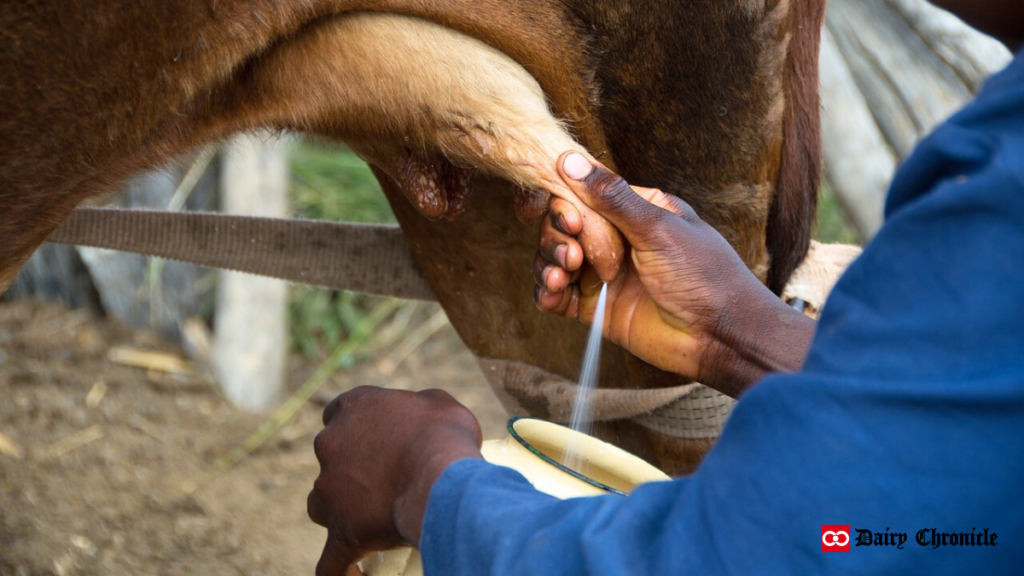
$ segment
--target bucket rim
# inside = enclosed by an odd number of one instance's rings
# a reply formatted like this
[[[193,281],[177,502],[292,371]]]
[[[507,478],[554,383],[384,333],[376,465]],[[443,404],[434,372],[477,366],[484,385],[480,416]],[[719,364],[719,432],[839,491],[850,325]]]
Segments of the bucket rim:
[[[586,483],[611,494],[626,497],[627,493],[597,481],[569,468],[543,453],[518,434],[514,427],[515,423],[521,420],[533,420],[552,425],[568,429],[568,428],[556,423],[540,418],[528,416],[514,416],[509,419],[506,426],[509,435],[530,452],[544,461],[562,471]],[[579,432],[573,431],[574,432],[596,440],[600,442],[600,440],[591,436]]]

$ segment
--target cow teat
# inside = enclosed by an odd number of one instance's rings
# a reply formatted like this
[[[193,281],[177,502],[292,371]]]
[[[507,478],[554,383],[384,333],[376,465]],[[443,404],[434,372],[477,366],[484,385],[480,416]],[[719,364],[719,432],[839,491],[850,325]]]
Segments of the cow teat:
[[[442,156],[419,150],[400,149],[394,150],[377,147],[374,152],[354,145],[353,150],[370,164],[387,174],[398,186],[420,214],[431,220],[445,219],[453,220],[463,213],[472,190],[473,169],[458,166]]]

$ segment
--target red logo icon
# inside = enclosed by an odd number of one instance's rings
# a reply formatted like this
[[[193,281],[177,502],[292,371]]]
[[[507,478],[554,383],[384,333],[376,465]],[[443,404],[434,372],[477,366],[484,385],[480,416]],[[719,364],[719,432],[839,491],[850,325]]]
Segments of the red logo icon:
[[[850,525],[822,525],[822,552],[850,552]]]

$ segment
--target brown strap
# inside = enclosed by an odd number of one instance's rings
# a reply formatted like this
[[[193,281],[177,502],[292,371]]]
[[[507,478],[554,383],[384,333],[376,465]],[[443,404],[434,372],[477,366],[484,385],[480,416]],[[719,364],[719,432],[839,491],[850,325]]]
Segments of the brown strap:
[[[415,262],[399,226],[236,216],[211,213],[176,212],[98,208],[78,208],[47,240],[54,243],[80,245],[138,253],[187,262],[207,267],[235,270],[315,286],[411,299],[436,300],[434,295]]]

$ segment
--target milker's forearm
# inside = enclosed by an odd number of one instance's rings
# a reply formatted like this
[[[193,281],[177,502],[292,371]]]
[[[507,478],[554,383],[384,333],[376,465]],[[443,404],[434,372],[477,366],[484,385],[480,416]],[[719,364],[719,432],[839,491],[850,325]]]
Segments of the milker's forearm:
[[[720,322],[716,340],[708,349],[701,364],[700,381],[730,396],[737,397],[767,374],[775,372],[796,372],[802,367],[815,332],[816,322],[786,304],[773,295],[759,297],[756,304],[739,307],[724,315]]]

